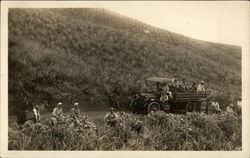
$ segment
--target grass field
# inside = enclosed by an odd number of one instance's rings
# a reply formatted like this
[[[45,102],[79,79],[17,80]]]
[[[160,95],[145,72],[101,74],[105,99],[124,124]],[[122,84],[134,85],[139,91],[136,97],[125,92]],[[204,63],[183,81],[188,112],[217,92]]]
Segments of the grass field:
[[[119,113],[120,120],[116,127],[111,127],[105,124],[102,120],[104,113],[99,111],[97,112],[91,112],[87,113],[90,120],[87,121],[83,118],[78,120],[82,123],[76,125],[73,120],[68,119],[63,123],[56,127],[52,127],[49,123],[49,119],[37,124],[27,123],[20,127],[14,123],[10,124],[9,131],[9,150],[86,150],[200,150],[241,150],[242,141],[241,132],[241,117],[236,114],[227,113],[223,113],[219,115],[207,115],[203,113],[172,114],[169,114],[162,112],[153,113],[149,115],[135,115],[128,113]]]

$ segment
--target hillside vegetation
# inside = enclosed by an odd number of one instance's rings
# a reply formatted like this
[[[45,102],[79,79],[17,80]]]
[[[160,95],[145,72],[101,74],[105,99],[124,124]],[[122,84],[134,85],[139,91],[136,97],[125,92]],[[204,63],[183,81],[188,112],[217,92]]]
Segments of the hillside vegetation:
[[[94,107],[107,105],[107,99],[114,92],[114,88],[118,88],[118,93],[125,102],[130,94],[134,93],[144,86],[144,79],[152,76],[171,77],[175,75],[190,82],[204,80],[207,87],[221,91],[228,95],[234,94],[241,95],[241,47],[196,40],[179,34],[156,28],[103,9],[9,9],[9,15],[9,88],[10,112],[15,106],[28,105],[35,103],[42,103],[54,106],[56,102],[61,101],[67,104],[77,100],[83,104]]]

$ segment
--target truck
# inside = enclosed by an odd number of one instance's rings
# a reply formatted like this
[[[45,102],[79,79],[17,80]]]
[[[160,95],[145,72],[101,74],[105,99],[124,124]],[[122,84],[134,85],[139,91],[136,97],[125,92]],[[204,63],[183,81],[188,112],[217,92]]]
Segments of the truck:
[[[198,111],[198,112],[202,111],[206,111],[206,114],[208,109],[207,100],[208,94],[205,92],[200,92],[188,90],[182,91],[177,90],[173,85],[173,80],[169,78],[156,77],[152,77],[147,79],[146,78],[146,82],[151,82],[151,88],[144,91],[138,94],[133,95],[133,99],[132,99],[130,104],[130,108],[133,113],[149,113],[152,111],[158,111],[160,110],[173,113],[176,112],[185,112],[183,113]],[[169,92],[172,94],[169,97],[168,104],[164,103],[160,100],[161,94],[160,90],[156,88],[155,89],[156,85],[161,85],[168,86],[169,88]],[[154,88],[152,88],[152,83],[155,83]]]

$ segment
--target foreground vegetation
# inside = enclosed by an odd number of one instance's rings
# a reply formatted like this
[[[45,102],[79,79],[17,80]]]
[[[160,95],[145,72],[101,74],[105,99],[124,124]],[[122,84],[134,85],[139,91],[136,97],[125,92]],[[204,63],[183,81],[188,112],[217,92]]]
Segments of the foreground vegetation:
[[[183,115],[179,115],[167,114],[163,112],[152,113],[146,116],[140,122],[134,115],[123,112],[119,113],[121,122],[115,127],[110,127],[101,121],[95,124],[90,120],[88,121],[83,117],[78,125],[75,126],[72,120],[68,119],[57,127],[51,127],[48,120],[41,124],[39,123],[35,124],[27,123],[22,126],[19,126],[12,124],[9,130],[9,150],[241,150],[242,141],[241,132],[241,116],[230,113],[223,113],[219,115],[208,115],[201,113],[190,113]]]

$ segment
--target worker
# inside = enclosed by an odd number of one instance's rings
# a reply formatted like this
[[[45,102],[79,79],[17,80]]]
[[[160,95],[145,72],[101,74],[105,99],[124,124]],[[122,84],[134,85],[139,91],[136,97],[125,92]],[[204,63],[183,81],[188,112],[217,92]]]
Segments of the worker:
[[[242,97],[239,97],[237,102],[237,106],[236,110],[237,108],[237,113],[240,114],[241,114],[242,104]]]
[[[219,103],[217,101],[213,101],[211,104],[211,105],[213,108],[213,113],[220,114],[221,111]]]
[[[40,109],[38,105],[35,105],[33,108],[33,112],[35,116],[34,121],[35,123],[40,122]]]
[[[167,83],[164,83],[162,87],[162,91],[167,92],[169,92],[169,85],[168,87]]]
[[[194,92],[198,91],[197,90],[196,83],[194,81],[192,85],[189,90],[189,91]]]
[[[226,108],[226,112],[233,114],[234,112],[233,107],[233,103],[229,103],[231,104]]]
[[[53,109],[51,121],[52,121],[52,125],[58,125],[58,123],[63,121],[64,118],[63,113],[63,108],[62,110],[63,105],[60,101],[54,109]]]
[[[80,125],[80,122],[79,117],[81,116],[81,112],[80,111],[78,102],[75,102],[71,110],[70,111],[70,116],[74,121],[75,125]]]
[[[163,106],[164,110],[168,110],[167,107],[169,101],[169,97],[166,93],[166,92],[163,91],[161,96],[160,99],[161,105]]]
[[[76,119],[81,116],[81,112],[80,111],[78,102],[75,102],[73,106],[73,107],[70,112],[70,116],[71,118]]]
[[[175,79],[174,77],[173,82],[173,86],[177,89],[179,89],[179,83],[176,77]]]
[[[228,106],[232,107],[233,112],[234,111],[238,111],[236,109],[236,103],[235,105],[232,101]]]
[[[172,88],[173,92],[173,93],[181,91],[180,90],[180,84],[178,80],[176,79],[178,78],[173,78],[172,81],[173,83],[172,84],[173,90]]]
[[[162,87],[160,83],[158,82],[156,83],[156,87],[155,94],[159,97],[160,97],[162,89]]]
[[[201,81],[199,85],[197,87],[197,92],[205,92],[205,90],[204,81]]]
[[[187,91],[187,87],[186,80],[184,78],[181,83],[181,92],[186,92]]]
[[[104,122],[110,126],[113,127],[117,125],[119,117],[114,111],[114,109],[112,106],[110,109],[110,112],[107,113],[104,118]]]
[[[143,122],[137,119],[136,118],[132,125],[132,127],[131,127],[133,131],[134,131],[138,134],[142,132],[143,132]]]
[[[165,92],[168,96],[168,100],[172,100],[173,98],[172,92],[170,90],[168,85],[165,86],[167,87],[165,91],[162,92]]]

